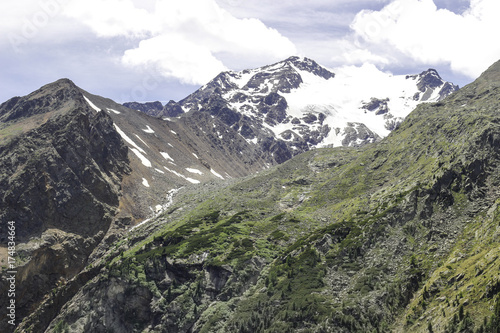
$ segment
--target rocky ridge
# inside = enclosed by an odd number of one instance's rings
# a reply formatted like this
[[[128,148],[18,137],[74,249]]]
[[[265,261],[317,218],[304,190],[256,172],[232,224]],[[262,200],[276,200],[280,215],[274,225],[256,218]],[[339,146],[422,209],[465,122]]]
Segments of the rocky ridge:
[[[61,283],[74,277],[88,264],[87,259],[103,239],[113,223],[119,205],[122,178],[130,172],[127,148],[113,128],[113,121],[104,113],[97,113],[88,106],[78,88],[70,80],[61,80],[25,97],[11,99],[0,106],[3,132],[7,136],[11,135],[11,128],[17,129],[16,135],[0,147],[0,163],[2,170],[0,182],[2,204],[0,212],[0,227],[7,231],[7,221],[14,221],[16,230],[15,240],[17,253],[16,260],[16,315],[20,318],[27,315],[51,290]],[[5,272],[6,259],[2,250],[2,273]],[[7,234],[2,232],[1,245],[7,244]],[[1,322],[1,331],[8,332],[6,320]],[[6,296],[6,282],[2,279],[0,288]],[[0,314],[6,319],[4,306]]]
[[[143,103],[133,102],[123,103],[123,107],[124,106],[128,108],[140,111],[149,115],[156,117],[160,117],[164,114],[162,112],[164,107],[162,103],[158,101],[154,101],[156,102],[151,102]]]

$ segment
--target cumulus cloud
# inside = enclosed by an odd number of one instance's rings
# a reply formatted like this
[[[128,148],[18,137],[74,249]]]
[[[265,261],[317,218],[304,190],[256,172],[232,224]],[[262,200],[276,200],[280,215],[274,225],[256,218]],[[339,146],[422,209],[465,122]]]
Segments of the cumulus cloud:
[[[374,63],[382,64],[407,58],[422,64],[449,64],[453,71],[474,78],[481,74],[487,67],[500,58],[500,45],[494,39],[494,33],[500,30],[500,21],[497,16],[500,11],[500,2],[496,0],[471,0],[469,8],[462,13],[455,13],[446,9],[438,9],[432,0],[397,0],[392,2],[379,11],[364,10],[357,14],[351,25],[354,34],[344,49],[344,57],[354,63],[365,61],[368,55],[359,51],[365,49],[369,50],[369,56]]]
[[[211,79],[218,73],[227,69],[223,63],[214,56],[208,48],[186,40],[176,35],[167,35],[158,36],[145,40],[141,41],[138,47],[134,49],[127,50],[122,59],[124,64],[130,66],[144,67],[150,71],[154,71],[166,77],[171,77],[179,79],[182,83],[191,84],[201,84],[205,83]]]
[[[63,14],[65,8],[70,0],[24,0],[21,6],[17,0],[5,0],[0,2],[0,36],[0,46],[5,52],[14,51],[17,53],[23,52],[26,46],[48,43],[60,43],[65,42],[78,35],[80,31],[77,22],[71,21]]]
[[[100,37],[127,37],[139,41],[137,46],[124,52],[122,63],[128,66],[141,66],[155,69],[168,77],[172,77],[191,84],[204,84],[220,72],[227,69],[225,63],[251,63],[258,59],[263,63],[282,59],[296,53],[295,45],[276,30],[267,27],[258,19],[236,18],[222,8],[213,0],[185,0],[181,1],[159,0],[151,3],[143,9],[131,0],[91,0],[83,2],[75,2],[68,6],[66,14],[86,24]]]
[[[84,23],[94,31],[98,37],[114,37],[118,36],[139,37],[147,36],[152,31],[157,29],[155,21],[150,19],[150,14],[145,8],[137,8],[131,0],[87,0],[85,1],[70,1],[67,5],[64,10],[65,15],[75,19],[79,22]]]

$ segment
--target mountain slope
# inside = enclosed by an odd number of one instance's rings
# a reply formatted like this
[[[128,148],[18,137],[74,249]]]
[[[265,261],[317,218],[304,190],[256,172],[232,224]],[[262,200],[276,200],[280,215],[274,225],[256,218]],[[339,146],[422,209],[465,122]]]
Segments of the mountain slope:
[[[87,263],[87,258],[103,239],[111,226],[118,207],[122,179],[130,171],[126,148],[113,128],[112,120],[103,113],[97,113],[89,107],[76,86],[70,80],[60,80],[25,97],[15,98],[1,105],[2,135],[5,143],[0,146],[0,163],[2,170],[0,177],[1,198],[0,227],[6,231],[8,221],[13,221],[15,226],[16,262],[16,318],[23,318],[53,288],[63,281],[73,278]],[[7,233],[1,233],[2,276],[6,275]],[[0,289],[7,296],[8,285],[2,278]],[[8,332],[8,326],[6,321],[1,321],[1,331]],[[6,307],[2,307],[1,315],[5,316]]]
[[[269,167],[272,162],[268,155],[246,141],[236,132],[218,119],[207,114],[199,114],[192,117],[165,121],[125,107],[105,98],[81,91],[97,110],[102,110],[112,118],[115,128],[129,148],[129,152],[132,174],[124,179],[124,192],[121,207],[124,213],[131,214],[137,220],[141,220],[158,211],[165,202],[169,191],[195,184],[244,176]]]
[[[222,187],[210,184],[195,191],[189,188],[181,189],[165,213],[132,231],[83,273],[92,271],[97,276],[61,308],[49,300],[22,324],[21,329],[32,326],[36,331],[48,330],[55,331],[67,328],[74,332],[135,331],[176,332],[355,332],[383,331],[418,332],[453,332],[466,328],[492,327],[500,315],[493,312],[499,297],[498,227],[500,171],[499,61],[472,84],[440,102],[421,105],[394,131],[380,142],[361,148],[318,149],[301,154],[278,166]],[[70,286],[60,286],[52,300],[60,300]],[[493,315],[485,324],[483,319]]]

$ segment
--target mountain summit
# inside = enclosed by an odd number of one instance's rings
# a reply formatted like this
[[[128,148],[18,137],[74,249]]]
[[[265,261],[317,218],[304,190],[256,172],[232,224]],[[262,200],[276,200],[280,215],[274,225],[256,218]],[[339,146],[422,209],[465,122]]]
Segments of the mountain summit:
[[[360,146],[386,136],[420,103],[439,101],[458,89],[459,87],[443,80],[433,68],[419,74],[394,76],[381,72],[372,66],[341,68],[336,74],[310,59],[299,57],[291,57],[283,61],[271,65],[249,70],[223,72],[192,94],[177,103],[170,101],[161,113],[157,109],[150,112],[156,116],[175,117],[184,113],[188,116],[196,112],[205,112],[219,118],[236,130],[249,142],[264,146],[270,141],[277,142],[280,148],[273,152],[276,157],[276,162],[280,163],[301,152],[318,147],[349,146]],[[136,109],[146,109],[137,104]]]

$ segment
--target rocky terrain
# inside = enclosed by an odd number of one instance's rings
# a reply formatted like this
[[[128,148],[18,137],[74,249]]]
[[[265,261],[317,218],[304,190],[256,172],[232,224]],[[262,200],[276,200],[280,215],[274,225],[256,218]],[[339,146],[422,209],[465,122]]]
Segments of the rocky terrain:
[[[155,117],[159,117],[163,116],[163,112],[164,107],[162,103],[158,101],[153,102],[141,103],[136,102],[132,102],[124,103],[123,106],[132,109],[142,112]]]
[[[421,104],[387,137],[370,145],[315,149],[298,155],[279,165],[240,179],[227,179],[185,186],[173,195],[162,213],[118,238],[73,278],[60,284],[18,326],[18,332],[385,332],[497,332],[500,322],[500,210],[499,206],[500,164],[500,65],[499,61],[473,83],[440,101]],[[384,102],[370,100],[365,108],[384,110]],[[217,110],[212,114],[207,110],[209,118],[216,119]],[[206,112],[191,111],[192,115]]]

